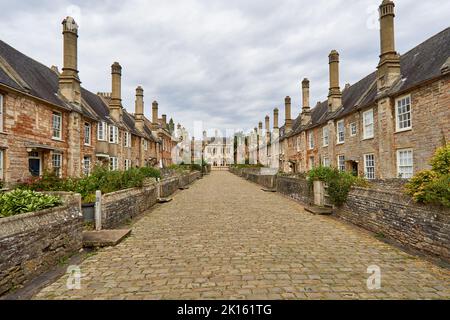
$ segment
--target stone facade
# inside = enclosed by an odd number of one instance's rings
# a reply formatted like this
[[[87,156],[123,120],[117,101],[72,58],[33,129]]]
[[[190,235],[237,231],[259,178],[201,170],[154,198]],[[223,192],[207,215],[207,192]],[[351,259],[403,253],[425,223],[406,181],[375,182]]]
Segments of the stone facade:
[[[56,193],[63,198],[64,202],[63,206],[47,210],[0,219],[0,295],[1,295],[18,286],[22,285],[57,265],[60,261],[78,252],[82,247],[82,241],[83,219],[81,211],[81,196],[63,193]]]
[[[111,67],[112,86],[111,93],[92,93],[81,87],[77,67],[77,55],[78,27],[73,19],[69,17],[63,21],[64,65],[61,74],[56,67],[48,68],[0,41],[0,180],[9,185],[34,176],[40,176],[47,172],[55,172],[62,177],[79,177],[90,172],[97,165],[106,165],[115,170],[124,170],[133,167],[156,166],[169,166],[172,162],[172,149],[178,142],[163,124],[161,118],[156,128],[143,114],[143,90],[140,86],[136,90],[136,115],[128,113],[122,105],[121,94],[122,67],[116,62]]]
[[[271,155],[279,158],[279,167],[282,172],[290,173],[305,172],[320,165],[336,167],[369,179],[392,179],[399,178],[408,179],[418,172],[429,168],[428,163],[437,148],[450,141],[450,55],[450,28],[447,28],[401,56],[395,51],[394,16],[394,2],[384,0],[380,6],[381,37],[380,42],[380,60],[376,71],[352,85],[347,84],[342,92],[339,77],[339,53],[333,49],[329,56],[329,67],[330,89],[328,99],[318,103],[314,108],[310,108],[309,80],[305,79],[302,83],[302,105],[300,114],[295,120],[291,119],[291,98],[285,97],[286,124],[280,129],[280,154]],[[275,126],[272,136],[279,130]],[[255,153],[264,148],[259,145]],[[277,140],[272,137],[272,145]],[[277,162],[271,160],[271,166]]]

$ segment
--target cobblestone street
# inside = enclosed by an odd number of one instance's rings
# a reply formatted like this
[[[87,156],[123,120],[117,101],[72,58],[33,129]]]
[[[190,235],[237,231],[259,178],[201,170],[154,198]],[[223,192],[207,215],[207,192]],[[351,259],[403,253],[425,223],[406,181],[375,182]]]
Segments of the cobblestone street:
[[[34,299],[370,299],[429,299],[450,298],[450,271],[436,266],[420,258],[414,257],[378,240],[372,235],[330,217],[314,216],[304,211],[301,205],[278,194],[262,192],[260,187],[226,172],[213,172],[210,176],[198,181],[187,190],[177,193],[171,202],[155,208],[134,224],[132,235],[118,246],[101,250],[88,258],[81,265],[82,277],[80,290],[67,290],[67,275],[39,293]],[[382,275],[381,289],[370,291],[367,287],[367,268],[373,265],[380,266]]]

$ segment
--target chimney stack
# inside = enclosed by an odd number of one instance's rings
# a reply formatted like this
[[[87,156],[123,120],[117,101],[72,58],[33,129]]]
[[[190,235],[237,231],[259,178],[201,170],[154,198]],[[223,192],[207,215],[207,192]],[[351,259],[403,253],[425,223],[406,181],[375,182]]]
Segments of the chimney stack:
[[[266,140],[268,144],[270,140],[270,117],[268,114],[265,118],[265,122],[266,136]]]
[[[393,85],[395,81],[399,78],[401,73],[400,64],[400,57],[395,48],[395,29],[394,25],[395,11],[394,12],[395,5],[393,1],[387,0],[383,0],[383,1],[379,8],[380,20],[380,45],[381,49],[380,60],[378,67],[378,90],[381,91]]]
[[[111,99],[109,104],[110,108],[110,112],[113,119],[117,121],[121,120],[123,110],[122,110],[121,87],[121,83],[122,67],[118,62],[114,62],[111,68],[112,82],[112,86]]]
[[[78,25],[72,17],[68,17],[62,21],[63,29],[63,64],[62,73],[59,77],[59,93],[71,103],[78,106],[81,106],[81,82],[78,75],[77,56]]]
[[[287,133],[291,131],[292,130],[292,126],[291,109],[291,99],[288,95],[285,99],[285,133]]]
[[[329,112],[334,112],[339,109],[342,105],[342,94],[340,88],[339,64],[339,54],[336,50],[332,50],[329,56],[329,74],[330,86],[328,100]]]
[[[152,123],[154,128],[158,128],[158,102],[156,101],[155,100],[152,104]]]
[[[279,129],[279,110],[280,109],[276,108],[274,110],[274,129]]]
[[[141,131],[142,133],[144,130],[144,102],[143,98],[144,96],[144,92],[143,88],[140,86],[136,88],[136,92],[135,113],[135,120],[137,129]]]
[[[166,128],[167,124],[167,115],[163,114],[165,115],[162,115],[162,122],[163,128]]]
[[[311,120],[310,96],[310,82],[306,77],[302,82],[302,98],[303,104],[301,118],[301,124],[303,125],[307,125]]]

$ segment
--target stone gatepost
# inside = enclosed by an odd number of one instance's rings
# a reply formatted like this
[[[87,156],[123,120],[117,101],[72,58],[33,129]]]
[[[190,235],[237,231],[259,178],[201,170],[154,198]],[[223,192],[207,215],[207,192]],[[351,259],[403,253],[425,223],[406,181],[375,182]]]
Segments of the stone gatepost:
[[[314,181],[313,184],[314,204],[315,205],[320,207],[324,207],[325,205],[325,183],[322,181]]]

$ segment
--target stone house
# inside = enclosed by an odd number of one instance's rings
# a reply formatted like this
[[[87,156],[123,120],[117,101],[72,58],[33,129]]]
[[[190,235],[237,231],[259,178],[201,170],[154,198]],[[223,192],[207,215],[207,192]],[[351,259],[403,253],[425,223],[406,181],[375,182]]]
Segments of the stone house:
[[[401,56],[396,52],[394,28],[394,2],[384,0],[380,7],[381,41],[381,52],[378,70],[352,85],[346,85],[342,92],[339,80],[339,53],[333,49],[329,56],[330,87],[328,99],[310,108],[309,88],[310,84],[308,79],[303,80],[302,87],[303,104],[300,115],[294,120],[291,119],[291,97],[285,98],[286,123],[280,130],[280,169],[285,172],[305,172],[318,165],[331,166],[373,179],[410,178],[414,173],[428,168],[428,162],[437,148],[450,139],[450,27],[444,30]]]
[[[70,16],[63,21],[64,59],[62,73],[55,67],[49,68],[19,52],[0,40],[0,180],[7,184],[12,184],[36,176],[40,176],[45,172],[54,172],[62,177],[79,177],[90,172],[96,164],[107,164],[114,170],[124,170],[132,167],[149,166],[170,162],[170,153],[164,153],[160,132],[153,129],[144,115],[143,89],[139,86],[136,91],[136,114],[129,114],[122,106],[121,93],[121,79],[122,67],[117,63],[112,64],[112,92],[95,94],[82,87],[78,74],[77,61],[78,26]]]

